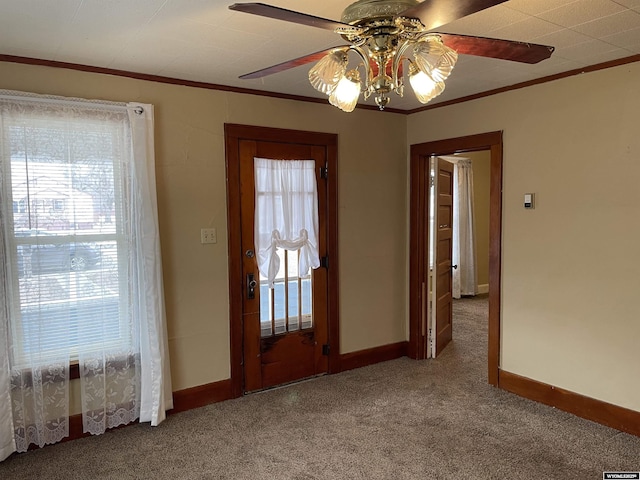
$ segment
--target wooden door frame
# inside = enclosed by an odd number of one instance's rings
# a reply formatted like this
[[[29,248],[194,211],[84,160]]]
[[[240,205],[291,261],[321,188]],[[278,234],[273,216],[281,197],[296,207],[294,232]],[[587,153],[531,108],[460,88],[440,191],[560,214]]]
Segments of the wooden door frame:
[[[227,195],[227,220],[228,242],[230,347],[230,361],[232,398],[243,396],[243,350],[242,295],[244,284],[242,269],[242,257],[240,213],[240,175],[239,146],[241,140],[247,140],[322,146],[326,148],[328,173],[327,184],[327,252],[331,266],[327,272],[327,294],[328,338],[329,344],[328,373],[340,372],[338,286],[338,241],[337,160],[337,134],[323,133],[234,124],[225,124],[225,156]]]
[[[419,359],[426,358],[426,345],[421,334],[421,327],[424,315],[428,315],[423,306],[422,284],[427,281],[428,272],[424,267],[428,255],[426,239],[428,234],[424,212],[428,212],[428,186],[425,181],[425,168],[429,169],[428,158],[434,155],[438,156],[472,151],[487,150],[491,151],[490,177],[489,302],[488,337],[488,383],[498,387],[499,377],[501,281],[502,181],[503,149],[502,130],[486,133],[411,145],[410,150],[410,244],[409,273],[409,322],[410,336],[408,348],[409,358]]]

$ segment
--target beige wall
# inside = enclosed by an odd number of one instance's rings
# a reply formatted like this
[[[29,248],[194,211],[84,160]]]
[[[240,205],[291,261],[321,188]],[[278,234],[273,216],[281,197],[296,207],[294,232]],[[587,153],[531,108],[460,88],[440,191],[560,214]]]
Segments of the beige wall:
[[[640,281],[640,203],[636,200],[640,175],[640,62],[551,82],[413,115],[408,120],[408,140],[410,144],[499,130],[504,130],[503,235],[501,369],[640,412],[640,362],[638,358],[638,340],[640,336],[640,308],[637,301]],[[536,209],[523,209],[523,193],[536,192]]]
[[[229,377],[229,330],[223,123],[228,122],[339,133],[339,213],[341,353],[406,340],[407,270],[407,151],[410,144],[498,130],[504,130],[503,255],[501,363],[502,369],[640,412],[640,363],[637,358],[637,341],[640,336],[639,309],[635,300],[640,283],[640,206],[634,197],[640,177],[640,139],[637,113],[640,109],[640,63],[631,64],[408,116],[360,110],[347,115],[329,106],[175,86],[52,68],[0,63],[0,88],[109,100],[150,102],[156,106],[156,133],[158,196],[173,380],[175,391]],[[218,228],[218,245],[199,244],[200,227]],[[536,192],[536,210],[522,209],[522,194]]]
[[[173,388],[179,390],[228,378],[230,374],[229,355],[229,329],[224,122],[334,133],[339,135],[338,181],[339,185],[340,329],[342,354],[406,340],[406,176],[406,116],[362,110],[347,115],[331,106],[177,86],[61,69],[0,62],[0,88],[59,95],[122,101],[139,101],[155,104],[157,185]],[[217,227],[218,244],[200,245],[201,227]]]

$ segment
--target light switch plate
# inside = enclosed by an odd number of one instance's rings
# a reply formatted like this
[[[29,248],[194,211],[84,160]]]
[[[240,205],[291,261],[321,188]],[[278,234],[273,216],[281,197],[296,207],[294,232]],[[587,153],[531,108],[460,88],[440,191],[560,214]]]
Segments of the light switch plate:
[[[527,209],[531,209],[535,208],[534,200],[536,196],[532,193],[527,193],[525,194],[524,195],[524,208]]]
[[[213,244],[217,243],[216,229],[214,228],[202,228],[201,231],[201,244]]]

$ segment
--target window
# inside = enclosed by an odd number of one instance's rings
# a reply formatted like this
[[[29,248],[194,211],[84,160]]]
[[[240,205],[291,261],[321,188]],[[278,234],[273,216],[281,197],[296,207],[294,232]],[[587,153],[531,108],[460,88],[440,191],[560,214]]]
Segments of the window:
[[[127,202],[123,175],[129,152],[128,118],[125,110],[97,113],[88,109],[81,114],[61,118],[46,111],[26,111],[2,120],[4,135],[2,139],[3,203],[18,206],[7,213],[5,230],[7,246],[10,331],[14,345],[11,365],[29,364],[35,356],[41,361],[68,356],[76,361],[80,351],[103,349],[124,353],[132,349],[134,329],[128,308],[128,238],[123,205]]]
[[[83,431],[94,434],[138,419],[156,425],[163,421],[166,410],[172,408],[156,201],[153,141],[153,106],[94,102],[0,91],[0,306],[0,365],[9,367],[0,369],[0,395],[12,401],[0,403],[0,437],[14,436],[14,450],[26,451],[30,444],[44,445],[58,441],[69,435],[70,363],[78,363]]]

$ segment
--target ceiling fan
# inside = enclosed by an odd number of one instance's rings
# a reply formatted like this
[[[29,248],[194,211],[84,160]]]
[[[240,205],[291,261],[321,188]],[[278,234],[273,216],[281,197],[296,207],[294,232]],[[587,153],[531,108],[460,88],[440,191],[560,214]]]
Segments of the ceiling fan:
[[[350,44],[321,51],[242,75],[242,79],[259,78],[312,62],[318,62],[309,72],[310,84],[319,91],[328,95],[330,103],[345,111],[351,111],[355,108],[361,91],[367,100],[372,94],[381,111],[390,101],[388,94],[392,91],[403,96],[405,63],[408,65],[408,79],[420,103],[426,103],[441,93],[445,87],[444,82],[454,67],[459,53],[533,64],[550,57],[555,47],[499,39],[434,32],[440,26],[507,1],[503,0],[375,0],[358,0],[343,11],[340,22],[261,3],[237,3],[228,7],[233,10],[334,31]],[[354,68],[348,69],[350,51],[362,61]],[[363,70],[364,78],[362,82],[359,68]]]

